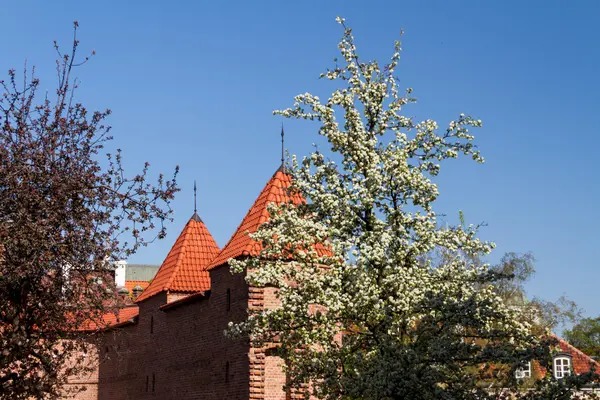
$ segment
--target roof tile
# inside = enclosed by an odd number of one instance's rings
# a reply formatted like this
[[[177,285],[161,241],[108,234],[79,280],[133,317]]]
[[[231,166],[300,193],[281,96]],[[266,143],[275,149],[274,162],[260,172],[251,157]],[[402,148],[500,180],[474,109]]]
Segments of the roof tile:
[[[558,342],[557,346],[561,351],[571,355],[572,359],[572,365],[573,369],[576,374],[580,374],[588,372],[593,368],[597,371],[600,369],[600,364],[589,356],[569,343],[565,340],[561,338],[557,337]]]
[[[282,168],[279,168],[268,182],[229,241],[216,258],[212,261],[207,269],[210,270],[227,262],[230,258],[234,258],[246,255],[257,256],[261,249],[261,245],[250,238],[248,234],[256,232],[259,226],[268,220],[269,216],[267,209],[267,205],[271,203],[284,203],[291,202],[297,205],[307,202],[302,195],[296,194],[288,195],[288,189],[292,183],[292,176],[284,172]],[[322,254],[329,253],[323,245],[317,245],[317,250]]]
[[[86,320],[78,330],[83,331],[95,331],[123,325],[139,316],[139,310],[137,305],[132,305],[126,307],[108,310],[97,320]]]
[[[218,246],[204,224],[195,213],[182,231],[151,283],[135,301],[139,302],[164,291],[179,292],[195,292],[210,290],[210,277],[206,268],[219,252]]]
[[[126,280],[125,283],[125,288],[131,293],[135,287],[139,285],[142,289],[146,289],[149,285],[151,281],[139,280]]]

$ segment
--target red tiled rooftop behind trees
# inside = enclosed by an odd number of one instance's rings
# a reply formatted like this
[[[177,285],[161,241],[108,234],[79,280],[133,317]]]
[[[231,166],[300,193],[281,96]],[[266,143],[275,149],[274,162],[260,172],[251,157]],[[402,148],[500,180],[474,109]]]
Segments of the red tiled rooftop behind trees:
[[[576,375],[584,373],[589,372],[592,366],[595,368],[596,372],[600,371],[600,364],[589,356],[573,346],[569,343],[563,339],[557,337],[558,342],[557,347],[559,347],[561,351],[570,355],[572,363],[572,367]]]
[[[126,281],[125,282],[125,288],[130,292],[128,293],[132,293],[133,289],[134,288],[139,285],[142,289],[142,290],[146,289],[149,285],[151,281],[139,280],[128,280]]]
[[[204,224],[195,213],[184,228],[162,264],[156,275],[149,285],[135,301],[138,302],[164,291],[189,293],[210,290],[210,277],[206,268],[219,252],[218,246]]]
[[[101,321],[93,321],[89,320],[82,325],[78,330],[87,331],[93,331],[113,327],[124,323],[131,320],[139,315],[139,310],[137,305],[133,305],[111,311],[108,311],[101,316]]]

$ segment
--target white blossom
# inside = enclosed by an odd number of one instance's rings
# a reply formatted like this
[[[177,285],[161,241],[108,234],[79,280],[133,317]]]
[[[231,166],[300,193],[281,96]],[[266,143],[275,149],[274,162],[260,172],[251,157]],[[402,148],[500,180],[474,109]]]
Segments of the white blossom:
[[[338,164],[316,151],[300,160],[293,156],[289,168],[294,177],[293,189],[306,196],[307,205],[276,204],[269,207],[271,218],[250,236],[265,246],[258,257],[229,261],[235,273],[247,269],[247,282],[258,287],[273,286],[279,289],[280,308],[253,312],[246,322],[229,327],[234,336],[248,333],[257,347],[277,337],[293,387],[309,383],[314,396],[331,399],[348,398],[388,399],[405,398],[487,398],[500,383],[481,389],[482,374],[491,364],[499,371],[529,357],[538,340],[530,335],[530,326],[514,307],[509,307],[496,295],[486,266],[473,266],[467,255],[488,254],[496,245],[478,239],[475,226],[441,227],[434,206],[439,193],[435,180],[443,161],[465,155],[480,163],[484,161],[474,143],[469,129],[482,126],[481,120],[461,114],[442,131],[433,119],[415,123],[412,118],[403,114],[405,106],[413,103],[412,89],[400,90],[394,73],[400,58],[401,44],[397,40],[390,63],[381,68],[377,62],[366,62],[358,58],[351,30],[339,16],[336,20],[345,30],[339,48],[343,61],[320,76],[343,84],[324,101],[308,92],[295,97],[293,107],[273,112],[284,117],[320,121],[318,133],[327,140]],[[447,257],[441,266],[432,262],[432,254],[441,248]],[[325,244],[331,252],[321,253],[317,244]]]

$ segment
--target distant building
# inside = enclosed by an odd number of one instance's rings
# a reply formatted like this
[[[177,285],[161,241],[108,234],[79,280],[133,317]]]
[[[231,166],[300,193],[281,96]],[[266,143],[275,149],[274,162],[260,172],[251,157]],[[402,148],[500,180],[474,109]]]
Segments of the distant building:
[[[120,261],[116,263],[115,270],[115,284],[119,295],[129,297],[134,301],[141,292],[149,286],[150,282],[154,277],[160,268],[160,265],[140,264],[129,264],[125,261]]]

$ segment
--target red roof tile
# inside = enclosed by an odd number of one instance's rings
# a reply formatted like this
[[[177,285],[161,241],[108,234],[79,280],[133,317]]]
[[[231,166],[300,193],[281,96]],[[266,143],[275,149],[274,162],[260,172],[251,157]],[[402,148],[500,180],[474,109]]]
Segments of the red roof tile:
[[[575,373],[578,374],[589,372],[593,365],[597,373],[600,369],[600,364],[589,356],[584,353],[563,339],[556,337],[558,341],[557,346],[563,352],[571,355],[572,361],[572,366]]]
[[[307,202],[301,194],[294,194],[290,197],[287,190],[291,185],[292,181],[292,177],[281,169],[280,167],[268,182],[229,241],[215,259],[210,263],[209,270],[225,263],[231,258],[235,258],[244,255],[248,255],[257,256],[261,249],[261,245],[250,238],[248,234],[256,232],[259,226],[268,220],[269,216],[267,209],[267,205],[271,203],[278,203],[276,204],[291,202],[297,205]],[[321,254],[328,253],[322,245],[318,245]]]
[[[210,277],[206,268],[219,252],[218,246],[204,224],[195,213],[184,228],[150,284],[136,300],[137,303],[164,291],[177,292],[195,292],[210,290]]]
[[[95,321],[89,320],[82,325],[78,330],[84,331],[92,331],[122,326],[128,323],[139,315],[139,310],[137,305],[132,305],[112,311],[106,312],[99,321],[93,320]]]
[[[142,289],[142,290],[146,289],[149,285],[151,281],[139,280],[128,280],[126,281],[125,282],[125,288],[130,292],[128,293],[132,293],[134,287],[135,287],[139,285]]]
[[[574,372],[577,375],[590,372],[593,366],[597,374],[600,369],[600,364],[589,356],[569,343],[565,340],[555,335],[551,335],[555,341],[556,351],[567,354],[571,357],[571,365]],[[547,371],[545,367],[536,362],[536,368],[540,376],[545,375]]]

